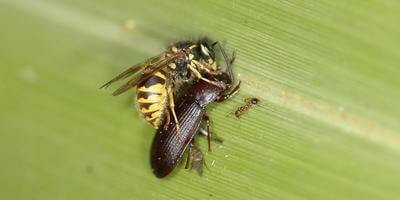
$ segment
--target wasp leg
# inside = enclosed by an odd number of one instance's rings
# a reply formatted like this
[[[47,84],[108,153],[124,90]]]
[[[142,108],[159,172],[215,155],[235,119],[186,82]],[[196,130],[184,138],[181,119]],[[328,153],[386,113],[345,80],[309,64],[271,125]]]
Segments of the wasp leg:
[[[189,64],[189,68],[194,74],[197,78],[205,81],[211,84],[216,85],[216,86],[221,88],[225,88],[225,85],[221,83],[209,80],[209,79],[204,78],[201,74],[193,65]],[[196,64],[196,62],[192,62],[196,65],[200,65],[201,64]]]
[[[170,120],[170,112],[167,108],[166,119],[165,118],[166,121],[163,128],[165,129],[163,130],[167,130],[169,126]]]
[[[170,85],[167,92],[169,97],[169,107],[173,116],[174,120],[176,124],[176,128],[178,133],[179,133],[179,124],[175,111],[175,107],[173,94],[172,89],[172,85]]]
[[[240,88],[241,81],[239,81],[239,82],[232,91],[227,94],[223,95],[220,96],[217,100],[218,102],[222,102],[232,97],[238,93]]]
[[[192,150],[194,147],[195,143],[195,139],[193,138],[190,143],[189,145],[189,149],[187,158],[185,166],[185,169],[188,169],[189,167],[190,162],[190,158],[192,154]]]
[[[211,72],[208,68],[204,67],[201,63],[195,60],[190,61],[196,66],[197,66],[202,70],[206,71],[207,73],[211,73]]]

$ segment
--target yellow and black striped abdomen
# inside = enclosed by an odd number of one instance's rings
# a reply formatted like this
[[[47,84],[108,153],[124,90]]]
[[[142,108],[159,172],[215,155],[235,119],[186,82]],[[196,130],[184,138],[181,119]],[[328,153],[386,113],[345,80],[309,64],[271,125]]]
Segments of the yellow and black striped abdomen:
[[[166,110],[168,97],[167,94],[167,77],[166,72],[162,71],[157,72],[146,80],[142,81],[137,86],[137,95],[136,99],[137,101],[137,105],[139,112],[146,121],[150,123],[153,127],[158,128],[162,121],[164,114]]]

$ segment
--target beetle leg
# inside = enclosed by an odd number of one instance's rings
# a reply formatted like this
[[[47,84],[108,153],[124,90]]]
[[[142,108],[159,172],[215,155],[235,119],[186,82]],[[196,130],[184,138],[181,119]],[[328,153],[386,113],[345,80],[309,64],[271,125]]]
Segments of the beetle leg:
[[[219,102],[222,102],[232,97],[238,93],[236,92],[239,92],[241,81],[239,81],[239,82],[232,91],[227,94],[219,96],[220,97],[216,100]]]
[[[211,139],[210,125],[210,121],[208,115],[205,114],[203,117],[203,120],[206,124],[207,137],[208,145],[208,151],[211,152],[211,141],[210,143]]]
[[[210,120],[207,114],[205,114],[202,119],[206,124],[206,129],[200,128],[199,131],[202,135],[207,136],[208,144],[208,151],[211,152],[211,140],[215,141],[219,143],[223,143],[223,139],[215,135],[214,136],[210,130]]]
[[[167,92],[169,97],[169,107],[171,111],[171,113],[173,116],[174,120],[176,124],[176,128],[178,133],[179,133],[179,124],[175,111],[175,107],[173,94],[172,89],[172,85],[170,85]]]
[[[223,143],[223,139],[219,137],[216,135],[212,134],[211,140],[222,144]],[[208,135],[207,130],[206,130],[202,128],[200,128],[199,131],[199,133],[203,135],[203,136],[207,136]]]
[[[185,169],[188,169],[189,168],[191,153],[192,155],[192,148],[193,148],[195,143],[195,139],[193,138],[190,143],[189,145],[189,149],[187,158],[185,166]]]

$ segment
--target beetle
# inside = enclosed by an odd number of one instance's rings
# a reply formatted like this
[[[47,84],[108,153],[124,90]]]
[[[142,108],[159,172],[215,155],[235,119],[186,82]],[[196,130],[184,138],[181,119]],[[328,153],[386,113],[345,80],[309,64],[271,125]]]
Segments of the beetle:
[[[197,80],[194,84],[190,86],[178,102],[176,112],[178,121],[180,125],[180,130],[179,133],[175,125],[175,121],[171,120],[167,129],[160,128],[157,130],[151,146],[151,166],[156,177],[162,178],[170,174],[177,165],[179,161],[199,130],[201,122],[208,118],[205,112],[205,110],[209,104],[215,101],[222,102],[234,96],[239,90],[240,86],[240,82],[230,91],[231,87],[235,80],[232,70],[232,64],[235,58],[235,52],[233,53],[231,61],[228,61],[228,57],[222,47],[220,46],[221,51],[227,65],[226,72],[219,71],[221,72],[217,75],[213,76],[214,80],[220,84],[220,86],[215,85],[201,79]],[[208,140],[209,148],[210,146],[211,133],[207,131]],[[209,125],[207,125],[207,130],[209,130]]]
[[[182,82],[187,82],[197,79],[201,79],[211,84],[219,85],[218,83],[204,77],[205,73],[210,77],[219,71],[215,57],[214,47],[218,42],[212,43],[207,37],[196,41],[180,41],[168,47],[165,51],[158,55],[150,58],[142,62],[127,69],[100,87],[101,88],[106,88],[115,82],[123,79],[130,78],[129,80],[112,93],[115,97],[136,86],[136,99],[138,111],[143,118],[155,128],[158,128],[164,119],[168,122],[172,116],[178,129],[179,125],[175,111],[174,95],[179,88],[175,88],[176,85],[182,85]]]

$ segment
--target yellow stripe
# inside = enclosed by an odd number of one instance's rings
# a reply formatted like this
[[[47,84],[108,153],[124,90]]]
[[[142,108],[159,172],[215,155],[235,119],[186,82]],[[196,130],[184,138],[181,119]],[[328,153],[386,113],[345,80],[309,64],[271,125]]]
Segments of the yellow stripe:
[[[154,104],[150,105],[148,109],[144,108],[141,108],[140,112],[143,113],[147,113],[157,111],[159,111],[161,108],[159,104]]]
[[[143,92],[155,93],[162,94],[166,92],[165,86],[161,84],[156,84],[154,85],[153,85],[148,88],[144,87],[144,86],[139,88],[138,91]]]
[[[163,73],[159,72],[156,72],[154,75],[159,77],[165,80],[166,78],[166,77]]]
[[[156,121],[151,122],[151,124],[154,128],[158,128],[160,125],[160,120],[156,120]]]
[[[152,120],[160,117],[162,113],[161,111],[157,111],[157,112],[152,113],[151,117],[146,117],[144,118],[148,121],[151,121]]]
[[[136,101],[139,103],[158,103],[162,101],[163,101],[164,97],[157,95],[152,95],[150,96],[148,97],[150,98],[141,98]]]

